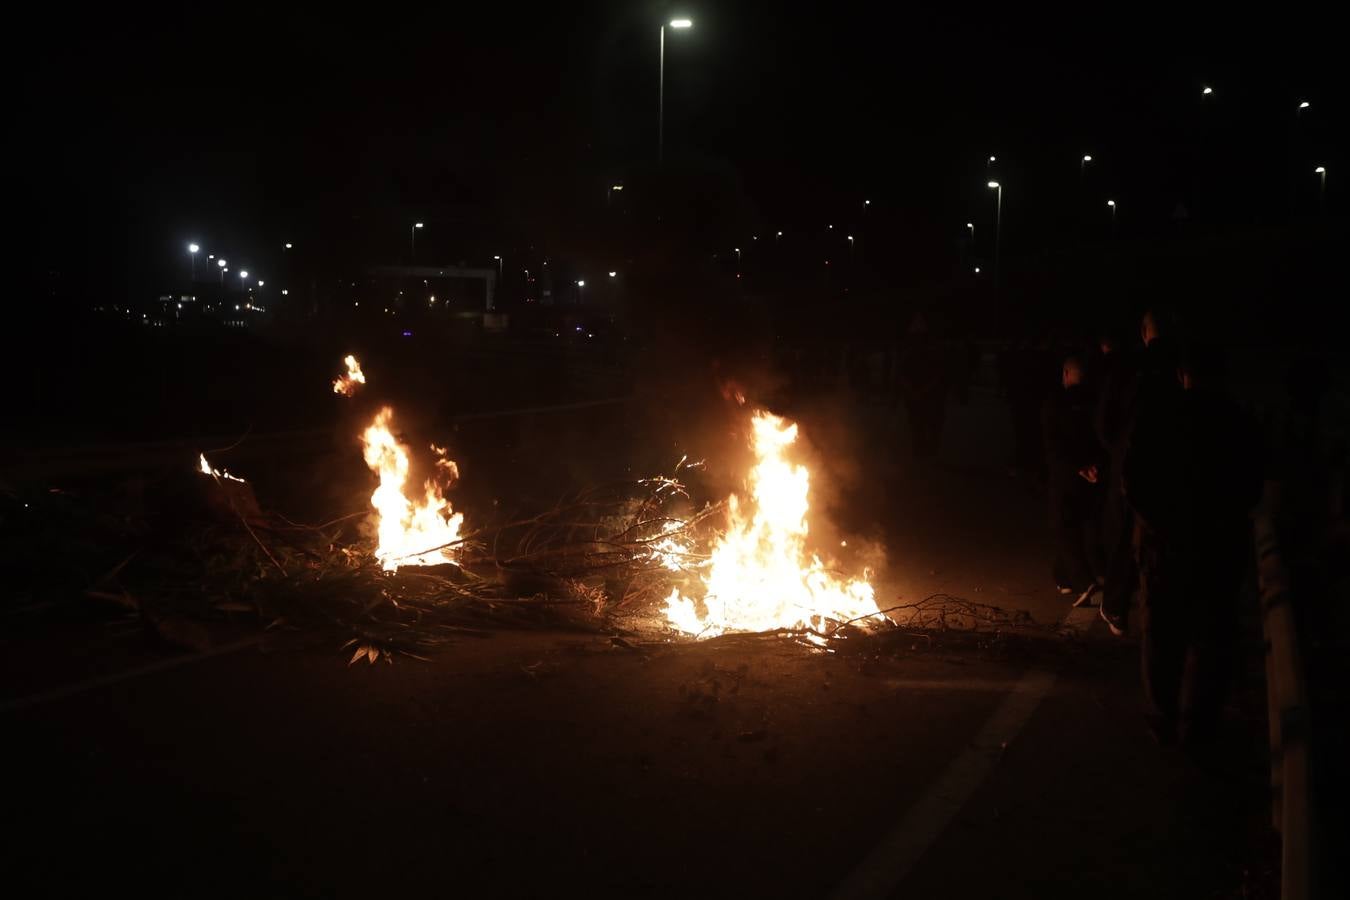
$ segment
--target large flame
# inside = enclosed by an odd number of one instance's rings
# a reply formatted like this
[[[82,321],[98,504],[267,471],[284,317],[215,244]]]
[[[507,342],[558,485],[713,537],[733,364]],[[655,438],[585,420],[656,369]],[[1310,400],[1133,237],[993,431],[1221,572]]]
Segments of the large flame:
[[[842,621],[881,616],[865,571],[862,579],[840,579],[829,571],[818,555],[807,550],[810,473],[806,467],[789,461],[786,454],[798,435],[798,426],[761,409],[752,416],[754,464],[749,476],[750,497],[744,500],[733,493],[728,502],[728,528],[715,543],[703,581],[702,603],[673,589],[666,602],[666,616],[676,630],[701,637],[711,637],[729,631],[762,631],[778,629],[806,629],[824,633],[828,620]]]
[[[358,361],[354,355],[347,355],[343,360],[347,370],[347,375],[337,378],[333,383],[333,392],[349,397],[354,394],[358,386],[366,384],[366,379]]]
[[[395,437],[390,427],[393,411],[386,406],[380,410],[362,435],[365,462],[379,477],[379,485],[370,499],[378,517],[378,542],[376,553],[385,571],[394,571],[401,565],[431,565],[456,562],[453,556],[454,548],[445,546],[459,541],[463,515],[454,512],[437,482],[427,479],[420,500],[410,499],[405,492],[409,475],[410,461],[408,448]],[[436,469],[452,477],[458,473],[454,463],[445,458],[445,451],[435,447],[438,458]]]

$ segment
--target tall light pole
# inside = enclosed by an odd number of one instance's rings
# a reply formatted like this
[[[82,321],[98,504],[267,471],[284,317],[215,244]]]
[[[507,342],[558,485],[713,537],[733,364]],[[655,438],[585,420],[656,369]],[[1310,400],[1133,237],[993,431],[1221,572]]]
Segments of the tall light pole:
[[[1303,100],[1298,103],[1297,107],[1296,116],[1301,118],[1302,112],[1311,106],[1310,105],[1309,101]]]
[[[585,281],[580,279],[575,282],[578,289],[578,305],[581,305],[584,301],[584,297],[583,290],[585,285]]]
[[[1116,219],[1117,205],[1113,198],[1107,201],[1111,216],[1112,233],[1115,234]]]
[[[221,287],[223,288],[224,274],[228,271],[227,267],[227,261],[223,258],[216,261],[219,270]]]
[[[1081,157],[1080,164],[1080,177],[1085,175],[1086,165],[1092,161],[1092,156],[1087,154],[1086,154]]]
[[[498,275],[498,281],[500,282],[503,276],[503,263],[501,255],[494,255],[493,258],[497,263]]]
[[[996,181],[988,181],[988,188],[996,190],[996,218],[995,251],[994,257],[995,267],[994,272],[996,281],[1001,273],[1000,259],[1001,239],[1001,184]]]
[[[975,226],[973,222],[967,222],[966,227],[968,230],[971,242],[973,247],[975,239]]]
[[[996,161],[996,155],[990,155],[987,159],[986,165],[986,169],[989,170]]]
[[[742,258],[742,253],[741,248],[737,247],[738,248],[734,248],[734,252],[736,253],[738,265],[739,266],[741,262]]]
[[[607,206],[610,205],[614,192],[621,192],[623,189],[623,184],[620,183],[611,185],[607,190],[606,195],[606,202]]]
[[[854,243],[854,235],[848,235],[847,238],[849,244],[850,250],[850,260],[852,261],[853,257]]]
[[[410,249],[413,260],[415,261],[415,241],[416,231],[423,228],[424,224],[420,222],[415,222],[410,230]]]
[[[196,255],[200,249],[198,244],[194,243],[190,243],[188,246],[188,251],[190,255],[191,263],[191,281],[195,282],[195,263]]]
[[[660,29],[659,56],[659,87],[658,110],[658,164],[663,163],[664,141],[664,35],[666,26],[662,25]],[[672,29],[681,30],[692,27],[692,20],[685,18],[678,18],[670,21],[669,25]]]
[[[1320,182],[1319,189],[1319,209],[1324,210],[1325,206],[1326,167],[1320,165],[1315,168],[1314,172],[1319,175]]]

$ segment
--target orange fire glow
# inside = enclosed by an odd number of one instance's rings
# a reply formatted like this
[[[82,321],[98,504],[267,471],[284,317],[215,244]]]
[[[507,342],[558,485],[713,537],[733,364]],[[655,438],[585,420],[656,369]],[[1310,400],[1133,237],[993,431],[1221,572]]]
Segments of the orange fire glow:
[[[805,466],[788,461],[788,451],[798,438],[798,425],[762,410],[752,414],[754,463],[748,479],[749,498],[732,495],[728,503],[728,528],[716,540],[702,580],[702,597],[697,600],[673,589],[666,602],[666,617],[674,629],[703,639],[730,631],[807,630],[823,633],[830,619],[839,622],[862,618],[882,619],[866,570],[861,578],[841,579],[831,572],[817,555],[807,549],[810,473]]]
[[[450,503],[443,495],[441,485],[429,478],[424,484],[421,499],[412,499],[405,493],[410,469],[409,448],[397,439],[390,427],[393,413],[389,407],[383,407],[362,435],[365,463],[379,478],[379,484],[370,500],[377,513],[378,542],[376,555],[385,571],[393,572],[401,566],[455,563],[453,544],[460,539],[463,515],[453,511]],[[457,476],[458,471],[453,461],[446,458],[444,449],[432,447],[437,455],[436,469],[447,481]]]
[[[347,374],[336,379],[333,383],[333,392],[349,397],[354,394],[358,386],[366,384],[366,379],[357,360],[354,355],[348,355],[343,359],[347,369]]]
[[[214,469],[208,462],[203,452],[199,458],[199,471],[218,480],[223,479],[244,483],[245,479],[230,474],[227,470],[221,469]]]

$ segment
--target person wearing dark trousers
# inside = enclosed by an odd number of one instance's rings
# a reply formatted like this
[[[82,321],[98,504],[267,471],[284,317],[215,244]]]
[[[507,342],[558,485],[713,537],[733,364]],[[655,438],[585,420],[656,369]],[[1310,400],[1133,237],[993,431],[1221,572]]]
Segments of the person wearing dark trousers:
[[[1048,478],[1051,525],[1056,547],[1053,574],[1062,593],[1076,593],[1075,606],[1084,604],[1098,588],[1098,578],[1103,568],[1099,530],[1101,501],[1104,491],[1101,475],[1104,465],[1093,427],[1094,401],[1085,379],[1084,363],[1080,357],[1069,357],[1062,365],[1061,389],[1047,397],[1042,410],[1042,427]]]
[[[1215,354],[1188,351],[1177,371],[1183,389],[1140,408],[1123,464],[1125,495],[1136,515],[1135,538],[1143,614],[1142,672],[1150,727],[1162,744],[1179,740],[1201,743],[1214,736],[1232,668],[1238,617],[1238,592],[1252,553],[1250,513],[1260,498],[1263,478],[1261,445],[1256,426],[1219,389]]]
[[[1139,583],[1134,550],[1135,517],[1123,490],[1123,468],[1128,442],[1141,410],[1167,405],[1180,390],[1176,375],[1179,354],[1175,340],[1175,317],[1165,310],[1150,310],[1143,315],[1139,332],[1144,346],[1141,353],[1103,347],[1102,384],[1098,399],[1095,422],[1097,438],[1106,455],[1102,530],[1105,565],[1099,613],[1115,636],[1125,636],[1132,595]]]

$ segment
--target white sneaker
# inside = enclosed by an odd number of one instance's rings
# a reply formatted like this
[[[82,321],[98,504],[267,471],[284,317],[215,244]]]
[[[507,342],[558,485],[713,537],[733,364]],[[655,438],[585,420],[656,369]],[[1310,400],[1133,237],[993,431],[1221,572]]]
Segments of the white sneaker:
[[[1104,607],[1099,607],[1099,617],[1105,622],[1114,637],[1124,637],[1126,633],[1123,627],[1123,623],[1116,617],[1108,615]]]

